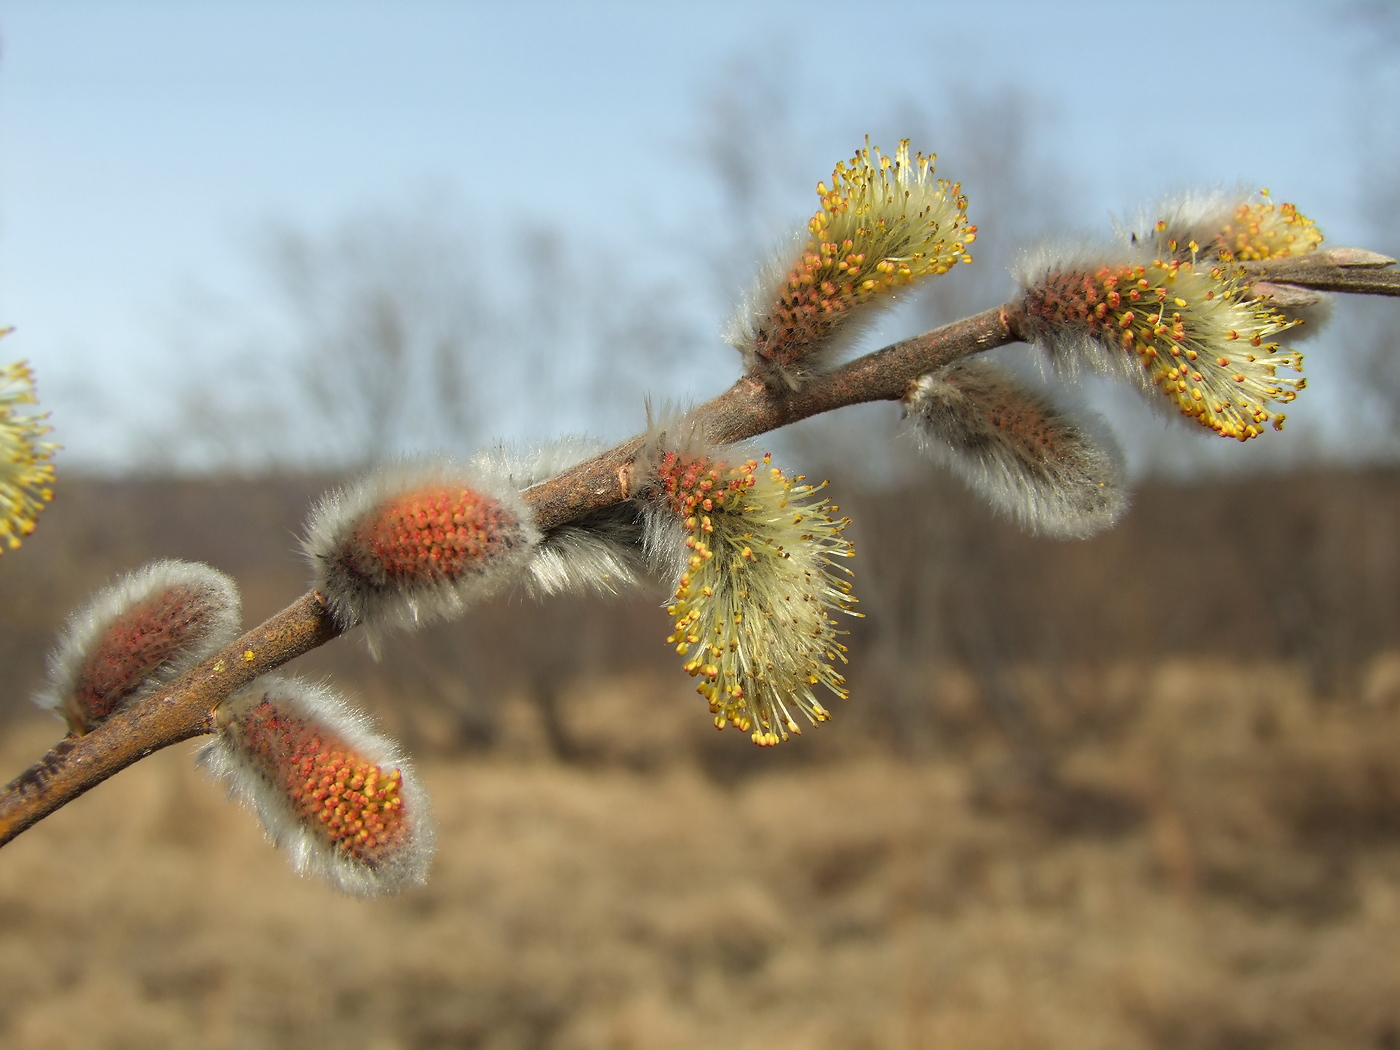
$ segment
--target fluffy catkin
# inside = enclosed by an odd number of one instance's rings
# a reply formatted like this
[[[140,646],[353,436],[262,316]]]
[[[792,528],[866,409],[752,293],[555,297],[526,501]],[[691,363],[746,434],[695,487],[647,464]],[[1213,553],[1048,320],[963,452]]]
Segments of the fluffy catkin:
[[[1042,395],[1023,387],[1010,373],[988,361],[956,363],[919,378],[904,399],[905,412],[921,449],[957,474],[999,510],[1011,516],[1030,531],[1063,538],[1084,538],[1114,524],[1126,506],[1121,455],[1106,433],[1090,436],[1085,426],[1069,418]]]
[[[73,613],[48,661],[48,681],[36,701],[61,713],[73,734],[85,734],[103,723],[111,714],[151,693],[231,642],[239,631],[241,599],[232,579],[206,565],[167,559],[133,571],[97,592],[85,605]]]
[[[934,157],[909,156],[907,139],[890,158],[868,145],[834,169],[830,186],[817,184],[820,207],[793,245],[765,267],[753,292],[746,296],[725,330],[725,338],[744,355],[749,373],[774,387],[799,387],[810,374],[822,372],[879,312],[920,279],[945,273],[960,261],[972,262],[966,247],[976,238],[976,227],[968,224],[960,185],[933,179]]]
[[[846,661],[833,613],[854,614],[848,570],[834,563],[855,554],[844,534],[847,519],[833,517],[836,509],[816,494],[822,486],[808,486],[772,467],[768,457],[738,462],[706,454],[697,435],[668,448],[660,431],[639,463],[646,467],[649,540],[659,548],[672,547],[680,568],[669,612],[675,627],[668,641],[684,659],[683,670],[700,680],[696,690],[707,699],[716,728],[734,725],[762,746],[771,746],[801,732],[798,716],[815,725],[831,716],[813,690],[818,686],[843,699],[848,693],[834,663]]]
[[[1192,193],[1159,201],[1155,206],[1141,210],[1131,229],[1120,231],[1130,243],[1152,246],[1159,255],[1197,256],[1212,261],[1251,261],[1302,256],[1316,250],[1324,238],[1318,227],[1291,203],[1276,204],[1266,189],[1257,193],[1239,189]]]
[[[313,569],[313,586],[325,595],[330,609],[343,628],[363,623],[372,646],[383,629],[406,628],[436,619],[449,618],[506,587],[525,569],[540,538],[512,481],[476,465],[441,459],[412,461],[382,468],[323,498],[309,517],[302,546]]]
[[[322,877],[346,893],[364,897],[391,894],[424,882],[434,848],[425,792],[395,744],[370,730],[367,720],[331,689],[297,679],[266,675],[230,698],[218,709],[218,735],[200,752],[199,763],[258,814],[271,840],[287,851],[295,871]]]
[[[1301,372],[1302,356],[1272,339],[1294,326],[1264,299],[1251,298],[1244,276],[1231,264],[1187,260],[1174,255],[1156,257],[1145,248],[1118,247],[1097,251],[1080,247],[1062,253],[1046,249],[1026,259],[1021,277],[1025,290],[1022,309],[1034,342],[1046,350],[1052,362],[1128,378],[1145,391],[1155,391],[1173,403],[1181,414],[1222,435],[1243,441],[1260,435],[1266,423],[1281,430],[1285,416],[1272,405],[1290,403],[1305,386],[1305,379],[1280,377],[1279,370]]]

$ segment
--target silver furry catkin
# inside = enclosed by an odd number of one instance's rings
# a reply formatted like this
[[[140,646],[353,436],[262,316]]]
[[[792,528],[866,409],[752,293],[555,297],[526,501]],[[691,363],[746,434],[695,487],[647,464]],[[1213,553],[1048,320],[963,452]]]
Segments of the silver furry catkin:
[[[48,662],[48,681],[36,702],[61,714],[73,734],[82,735],[98,727],[114,713],[165,685],[233,640],[239,631],[241,610],[238,590],[232,579],[204,564],[166,560],[135,570],[97,592],[84,606],[72,614]]]
[[[905,410],[921,448],[957,474],[997,508],[1031,531],[1061,538],[1084,538],[1113,525],[1126,507],[1121,456],[1107,436],[1089,434],[1039,394],[1025,388],[1006,371],[989,362],[960,362],[919,378],[904,399]]]
[[[342,627],[364,624],[372,646],[381,630],[451,617],[508,586],[526,565],[540,538],[512,482],[477,465],[432,458],[385,467],[323,498],[308,519],[303,547],[313,568],[313,586],[324,594],[333,615]]]
[[[270,838],[288,852],[295,871],[323,877],[344,892],[363,897],[391,894],[425,881],[434,845],[423,788],[395,744],[370,730],[367,720],[331,689],[290,677],[264,676],[230,698],[217,711],[217,737],[200,752],[199,763],[257,812]]]

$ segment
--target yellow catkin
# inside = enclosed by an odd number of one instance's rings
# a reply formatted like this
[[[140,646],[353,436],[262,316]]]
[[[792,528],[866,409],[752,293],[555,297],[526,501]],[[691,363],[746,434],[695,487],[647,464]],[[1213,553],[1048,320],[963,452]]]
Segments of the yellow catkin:
[[[830,183],[816,186],[821,206],[808,222],[808,238],[798,257],[779,282],[775,300],[755,303],[759,311],[735,343],[741,349],[783,370],[798,370],[814,355],[820,353],[866,305],[881,301],[923,277],[945,273],[960,261],[972,262],[968,247],[975,239],[976,227],[967,224],[966,201],[958,184],[932,179],[934,158],[918,154],[911,159],[905,139],[891,159],[868,145],[849,160],[836,166]]]
[[[668,610],[675,624],[668,640],[685,659],[684,670],[701,680],[697,690],[706,698],[718,729],[730,724],[750,734],[757,745],[771,746],[801,731],[796,715],[815,725],[831,716],[813,692],[817,685],[844,699],[848,693],[832,662],[846,659],[831,612],[852,612],[851,584],[837,572],[832,559],[852,557],[854,549],[843,534],[848,519],[832,517],[835,508],[816,496],[818,489],[771,467],[769,457],[734,465],[666,453],[658,472],[665,490],[668,510],[678,516],[686,535],[687,562]]]
[[[48,417],[25,412],[23,408],[36,402],[32,372],[24,361],[0,368],[0,550],[18,547],[22,538],[33,532],[40,512],[53,497],[52,486],[55,477],[52,456],[58,447],[41,439],[51,430],[43,421]]]
[[[1305,386],[1304,378],[1280,378],[1279,369],[1301,372],[1303,356],[1273,340],[1293,324],[1264,301],[1248,298],[1245,278],[1229,265],[1174,258],[1050,272],[1028,290],[1025,303],[1028,319],[1040,335],[1054,342],[1076,334],[1089,336],[1105,355],[1127,355],[1139,362],[1154,385],[1185,415],[1222,435],[1245,441],[1260,434],[1266,424],[1281,430],[1285,416],[1270,405],[1290,403]]]

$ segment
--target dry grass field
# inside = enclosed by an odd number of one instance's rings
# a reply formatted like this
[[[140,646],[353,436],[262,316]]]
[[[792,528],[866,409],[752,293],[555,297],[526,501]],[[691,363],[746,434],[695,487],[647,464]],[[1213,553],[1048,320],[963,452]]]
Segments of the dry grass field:
[[[309,667],[354,688],[415,753],[434,801],[440,846],[429,886],[388,901],[356,902],[291,874],[252,819],[193,768],[190,746],[175,747],[123,773],[0,850],[0,1045],[20,1050],[335,1047],[350,1050],[733,1048],[1176,1050],[1400,1048],[1400,650],[1377,642],[1397,623],[1397,580],[1377,578],[1400,486],[1393,477],[1324,483],[1325,516],[1341,533],[1314,532],[1303,510],[1277,527],[1310,537],[1289,571],[1331,549],[1311,607],[1279,590],[1278,565],[1244,564],[1294,620],[1269,634],[1268,608],[1234,581],[1129,595],[1130,576],[1117,573],[1112,644],[1037,633],[1037,618],[1089,622],[1109,568],[1078,593],[993,526],[974,520],[942,543],[982,534],[1012,581],[988,575],[986,593],[1020,589],[1019,620],[974,608],[948,569],[923,618],[941,621],[939,636],[915,631],[880,563],[899,551],[899,536],[867,542],[871,620],[853,634],[854,696],[833,722],[770,754],[710,727],[689,680],[670,664],[653,601],[537,615],[517,602],[447,632],[404,641],[399,656],[374,666],[349,642],[317,655]],[[81,489],[0,572],[10,620],[1,767],[16,773],[52,743],[57,725],[24,709],[46,635],[67,606],[112,568],[163,552],[209,558],[243,579],[250,615],[262,616],[296,593],[301,579],[289,552],[297,504],[234,494],[256,527],[200,497],[157,486],[97,513],[118,487]],[[1162,552],[1172,506],[1248,508],[1251,499],[1203,490],[1141,495],[1138,516],[1101,543],[1047,549],[1093,566],[1134,547]],[[995,629],[958,634],[949,607]],[[163,526],[152,540],[125,524],[154,518]],[[1362,605],[1369,635],[1339,616]],[[217,525],[245,545],[213,543]],[[545,643],[519,638],[536,621]]]

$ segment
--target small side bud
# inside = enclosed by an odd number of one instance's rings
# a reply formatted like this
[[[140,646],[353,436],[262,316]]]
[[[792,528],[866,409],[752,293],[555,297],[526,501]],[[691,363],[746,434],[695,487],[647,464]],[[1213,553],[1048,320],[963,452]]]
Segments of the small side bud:
[[[638,584],[648,570],[643,547],[643,527],[638,510],[626,503],[604,509],[567,525],[545,531],[531,553],[523,576],[526,592],[536,598],[563,593],[592,592],[611,595]],[[507,480],[511,486],[522,491],[579,464],[604,449],[601,442],[572,436],[526,451],[501,445],[475,456],[472,462],[490,475]]]
[[[1279,370],[1302,372],[1302,356],[1273,338],[1296,325],[1262,299],[1252,298],[1244,276],[1234,266],[1108,250],[1099,261],[1082,255],[1046,256],[1027,265],[1022,277],[1026,290],[1022,308],[1035,342],[1047,350],[1053,363],[1124,377],[1169,399],[1183,415],[1224,436],[1244,441],[1259,435],[1267,423],[1281,430],[1284,416],[1270,407],[1271,403],[1290,403],[1305,386],[1305,380],[1279,377]]]
[[[323,877],[345,893],[366,897],[390,894],[424,882],[434,846],[425,795],[412,769],[393,743],[369,730],[366,719],[328,688],[292,678],[265,676],[225,701],[217,711],[218,736],[201,751],[198,762],[257,812],[270,838],[288,852],[295,871]]]
[[[1384,267],[1396,264],[1396,260],[1392,258],[1370,250],[1346,247],[1331,249],[1325,253],[1329,261],[1338,266],[1352,268]]]
[[[313,586],[325,595],[330,609],[343,628],[362,623],[373,638],[386,627],[411,627],[433,619],[450,618],[508,585],[525,566],[539,538],[515,486],[476,467],[433,459],[385,468],[323,498],[308,519],[303,547],[313,568]]]
[[[62,714],[74,736],[89,733],[117,711],[150,694],[234,640],[240,625],[240,598],[233,580],[204,564],[162,560],[127,575],[100,591],[70,617],[65,630],[49,659],[48,683],[36,700]]]
[[[920,278],[945,273],[959,262],[972,262],[966,247],[975,240],[976,227],[968,225],[961,185],[933,179],[934,156],[909,156],[907,140],[901,142],[893,158],[884,156],[868,145],[834,170],[830,189],[824,182],[816,187],[821,204],[794,254],[774,260],[727,327],[724,337],[744,355],[749,372],[773,386],[798,387],[807,375],[825,370],[833,356],[856,339],[864,325]]]
[[[58,446],[41,439],[52,429],[43,423],[47,416],[24,412],[20,406],[35,404],[33,374],[24,361],[0,367],[0,552],[20,546],[21,538],[33,532],[40,512],[53,497],[54,468],[51,459]],[[13,329],[2,329],[1,338]]]
[[[905,396],[904,407],[921,448],[962,478],[992,504],[1031,531],[1061,538],[1085,538],[1114,524],[1126,506],[1121,456],[1106,434],[1097,441],[1042,396],[1023,387],[1008,372],[988,362],[962,362],[921,377]]]

